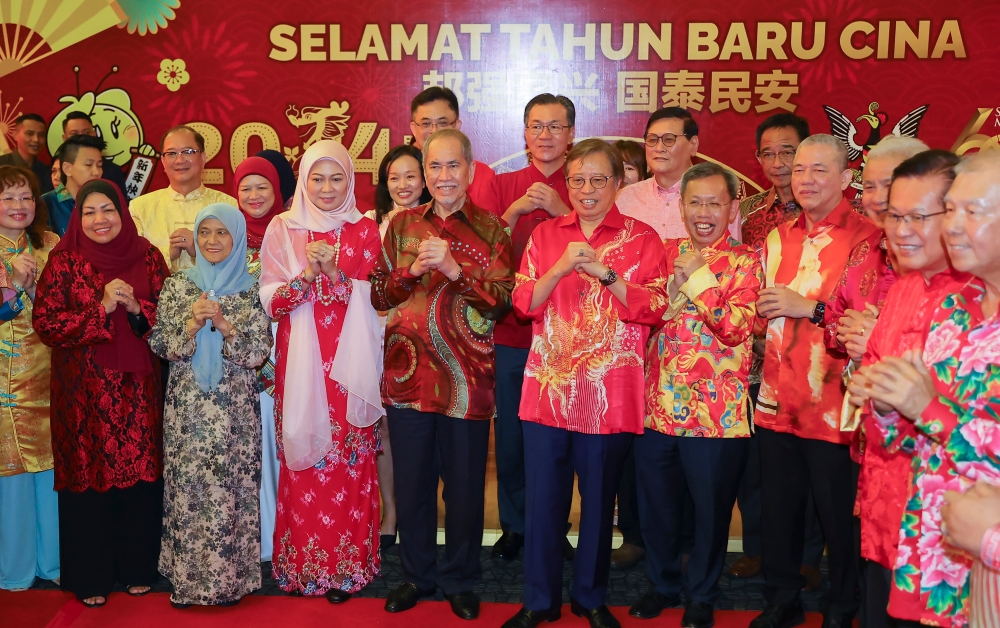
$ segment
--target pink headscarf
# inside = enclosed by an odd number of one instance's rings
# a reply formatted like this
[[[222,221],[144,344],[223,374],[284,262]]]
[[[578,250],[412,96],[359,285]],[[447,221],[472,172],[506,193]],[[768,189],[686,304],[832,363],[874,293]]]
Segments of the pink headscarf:
[[[355,224],[363,217],[356,206],[354,169],[352,160],[346,148],[341,144],[332,140],[320,140],[312,145],[305,153],[300,161],[298,182],[291,206],[285,217],[290,229],[307,229],[311,231],[327,233],[341,227],[345,222]],[[330,160],[339,164],[346,174],[348,185],[347,194],[341,206],[329,212],[323,211],[308,198],[305,187],[314,164],[322,160]]]

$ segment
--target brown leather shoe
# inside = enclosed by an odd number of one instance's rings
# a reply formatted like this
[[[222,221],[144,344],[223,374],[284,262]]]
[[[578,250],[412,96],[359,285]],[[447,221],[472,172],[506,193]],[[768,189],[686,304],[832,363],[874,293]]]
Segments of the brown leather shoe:
[[[755,557],[744,555],[733,564],[728,571],[731,576],[741,578],[751,578],[756,576],[761,572],[762,566],[762,557],[759,556]]]
[[[822,584],[823,578],[822,574],[817,567],[809,565],[803,565],[800,570],[800,575],[806,578],[806,585],[802,590],[808,592],[818,590]]]
[[[636,566],[640,560],[644,557],[645,552],[644,548],[631,544],[623,543],[619,548],[611,551],[610,564],[611,568],[615,570],[628,570]]]

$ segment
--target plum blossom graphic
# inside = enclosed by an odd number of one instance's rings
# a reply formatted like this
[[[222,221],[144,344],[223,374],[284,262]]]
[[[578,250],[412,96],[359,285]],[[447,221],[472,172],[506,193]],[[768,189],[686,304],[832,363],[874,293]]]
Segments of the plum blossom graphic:
[[[117,0],[127,17],[127,23],[126,27],[129,34],[134,34],[137,30],[140,36],[144,36],[148,33],[156,34],[160,28],[166,29],[169,21],[176,17],[174,10],[180,7],[180,0]]]
[[[190,80],[190,76],[186,70],[186,65],[183,59],[163,59],[160,63],[160,70],[157,76],[157,81],[161,84],[166,85],[168,90],[172,92],[177,92],[181,86],[187,84]]]
[[[256,71],[245,68],[246,62],[243,54],[249,45],[247,41],[233,42],[227,35],[227,22],[223,21],[203,28],[196,13],[185,28],[168,29],[156,45],[149,46],[145,50],[155,59],[178,59],[182,57],[192,69],[183,97],[152,73],[140,76],[141,80],[163,84],[162,95],[148,104],[151,109],[161,108],[174,113],[171,124],[196,120],[233,127],[232,115],[238,106],[249,107],[253,104],[245,95],[246,82],[257,76]]]

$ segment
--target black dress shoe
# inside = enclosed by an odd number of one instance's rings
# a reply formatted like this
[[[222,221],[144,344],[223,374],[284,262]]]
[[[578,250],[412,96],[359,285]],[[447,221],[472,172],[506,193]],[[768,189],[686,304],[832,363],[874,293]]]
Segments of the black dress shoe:
[[[611,558],[610,567],[614,570],[629,570],[636,566],[640,560],[644,557],[645,552],[644,548],[628,543],[623,543],[623,545],[611,552]]]
[[[331,588],[326,592],[325,596],[328,601],[333,604],[340,604],[346,602],[351,598],[352,594],[335,588]]]
[[[823,616],[822,628],[851,628],[853,623],[854,615],[853,613],[848,614],[838,613],[828,613]]]
[[[795,601],[781,604],[774,604],[768,605],[762,613],[750,622],[749,628],[791,628],[804,623],[805,619],[801,599],[796,599]]]
[[[170,605],[175,609],[183,610],[189,608],[193,605],[189,603],[181,603],[170,601]]]
[[[471,591],[465,591],[454,594],[444,596],[449,600],[452,611],[459,619],[472,620],[478,617],[480,606],[480,602],[477,596]]]
[[[710,628],[714,626],[713,605],[702,602],[692,602],[686,608],[681,621],[682,628]]]
[[[237,605],[241,602],[242,598],[238,598],[224,602],[219,603],[214,606],[221,607],[232,607]]]
[[[494,545],[491,553],[493,557],[501,557],[505,560],[513,560],[517,558],[524,543],[524,536],[520,534],[508,531],[503,533],[501,537]]]
[[[571,610],[573,614],[581,617],[585,617],[589,622],[591,628],[621,628],[619,621],[613,616],[607,606],[603,605],[594,609],[586,609],[575,600],[571,599]]]
[[[544,611],[535,611],[522,607],[522,609],[510,619],[503,624],[501,628],[535,628],[543,622],[553,622],[561,618],[561,609],[557,606],[556,608]]]
[[[423,590],[412,583],[404,583],[388,594],[384,608],[387,612],[402,612],[413,608],[421,598],[430,596],[435,593],[435,589],[427,590]]]
[[[651,619],[660,615],[663,609],[679,605],[681,600],[679,596],[673,597],[667,597],[654,590],[650,590],[635,603],[631,607],[627,613],[632,616],[642,619]]]

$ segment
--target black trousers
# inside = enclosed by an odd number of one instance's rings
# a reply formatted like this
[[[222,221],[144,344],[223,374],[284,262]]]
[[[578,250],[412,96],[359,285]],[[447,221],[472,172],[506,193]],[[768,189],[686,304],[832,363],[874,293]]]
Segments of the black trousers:
[[[112,488],[104,492],[88,489],[82,492],[62,490],[58,494],[61,574],[61,589],[74,593],[78,599],[108,596],[117,581],[125,586],[150,586],[157,582],[162,523],[163,485],[162,479],[155,482],[138,482],[129,488]]]
[[[404,580],[426,590],[440,587],[446,595],[471,590],[481,575],[480,554],[483,537],[485,477],[490,427],[490,421],[457,419],[440,414],[388,407],[387,416],[393,441],[392,452],[400,550]],[[438,566],[436,541],[438,472],[434,467],[434,451],[440,453],[440,476],[444,481],[445,515],[445,554],[443,563]]]
[[[497,492],[499,516],[502,530],[524,535],[525,530],[525,493],[524,442],[519,411],[524,373],[529,351],[525,349],[496,345],[495,350],[497,416],[494,422],[497,475]]]
[[[634,440],[636,456],[640,516],[646,551],[646,573],[655,590],[668,597],[676,597],[686,588],[689,601],[713,604],[720,594],[718,582],[725,564],[729,527],[747,451],[748,439],[699,438],[669,436],[646,428],[643,436]],[[695,539],[682,583],[682,532],[684,525],[684,505],[689,493],[694,504]]]
[[[762,553],[761,528],[761,490],[760,439],[755,435],[750,437],[746,466],[743,474],[737,499],[742,521],[743,554],[750,557],[760,557]],[[805,533],[803,553],[803,565],[819,567],[825,545],[822,529],[819,522],[811,489],[805,510]],[[761,384],[750,385],[750,406],[755,406]]]
[[[863,559],[863,568],[864,586],[861,593],[861,604],[858,615],[859,628],[917,628],[921,626],[920,622],[893,618],[887,613],[891,589],[892,571],[873,561]]]
[[[762,474],[763,570],[765,578],[765,599],[770,604],[787,602],[798,598],[806,580],[799,573],[803,558],[803,537],[805,510],[811,487],[828,548],[830,588],[827,603],[827,612],[844,614],[856,612],[858,605],[858,579],[853,510],[856,488],[848,446],[758,428]]]
[[[634,441],[630,445],[625,459],[617,492],[617,511],[618,515],[617,526],[623,537],[623,544],[629,544],[644,548],[641,532],[637,487],[635,451]]]

